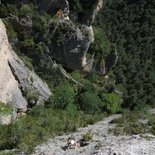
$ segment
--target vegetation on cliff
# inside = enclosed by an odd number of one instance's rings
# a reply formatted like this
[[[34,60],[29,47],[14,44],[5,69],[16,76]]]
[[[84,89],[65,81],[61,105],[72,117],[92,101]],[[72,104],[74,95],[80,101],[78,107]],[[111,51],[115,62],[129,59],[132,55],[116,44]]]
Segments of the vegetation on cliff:
[[[155,93],[154,88],[155,84],[154,67],[155,67],[154,60],[155,54],[154,52],[155,42],[154,38],[155,32],[154,26],[155,22],[155,2],[153,1],[142,0],[138,1],[130,1],[132,0],[118,1],[109,0],[105,2],[104,7],[101,11],[96,19],[95,25],[100,27],[106,34],[106,35],[113,46],[117,49],[119,57],[118,61],[114,69],[114,73],[116,76],[116,84],[119,89],[123,92],[123,97],[124,101],[123,106],[133,108],[136,106],[142,107],[144,104],[155,105]]]
[[[33,107],[28,113],[26,117],[22,117],[14,123],[8,126],[4,126],[0,125],[0,150],[17,148],[25,152],[31,152],[36,145],[42,142],[51,136],[65,132],[73,131],[78,127],[93,123],[101,118],[105,114],[116,113],[122,111],[122,107],[134,109],[138,108],[146,104],[155,105],[155,93],[154,89],[155,85],[154,62],[154,33],[155,35],[154,26],[155,22],[154,15],[155,11],[153,7],[155,5],[154,1],[149,1],[145,0],[141,1],[121,0],[117,1],[109,0],[104,1],[104,7],[97,17],[94,24],[95,40],[90,47],[88,52],[88,58],[95,52],[95,65],[98,66],[103,63],[103,59],[112,52],[117,50],[119,58],[115,67],[105,76],[101,75],[95,70],[88,73],[67,70],[73,78],[80,82],[81,86],[66,79],[62,74],[59,69],[53,65],[53,61],[48,54],[49,47],[46,45],[54,45],[57,40],[62,43],[61,35],[66,33],[68,27],[61,27],[57,32],[58,37],[54,37],[51,33],[56,25],[58,19],[47,12],[40,12],[35,0],[22,5],[2,1],[0,8],[0,18],[2,18],[7,28],[10,41],[16,52],[19,55],[29,68],[33,69],[47,82],[53,93],[53,94],[44,106]],[[77,9],[79,20],[84,11],[92,10],[97,1],[86,1],[82,0],[74,1],[69,0],[71,12],[74,14]],[[134,120],[135,124],[130,123],[134,133],[141,132],[141,126],[136,126],[136,121]],[[25,20],[27,24],[19,27],[19,19]],[[153,125],[150,132],[154,133],[154,124],[151,120]],[[75,21],[77,25],[81,24],[81,20]],[[135,125],[139,130],[135,131]],[[28,94],[30,97],[34,94]],[[54,21],[53,24],[49,22]],[[124,118],[129,117],[125,115]]]

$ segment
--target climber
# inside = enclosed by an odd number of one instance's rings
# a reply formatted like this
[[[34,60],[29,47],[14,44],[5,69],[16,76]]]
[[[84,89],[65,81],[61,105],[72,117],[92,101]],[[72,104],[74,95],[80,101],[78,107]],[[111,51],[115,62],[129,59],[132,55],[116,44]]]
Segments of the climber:
[[[68,149],[76,149],[78,147],[79,149],[80,145],[80,144],[75,141],[74,137],[69,137],[67,140],[67,145]]]
[[[57,17],[63,19],[63,13],[61,9],[58,9],[55,15]]]

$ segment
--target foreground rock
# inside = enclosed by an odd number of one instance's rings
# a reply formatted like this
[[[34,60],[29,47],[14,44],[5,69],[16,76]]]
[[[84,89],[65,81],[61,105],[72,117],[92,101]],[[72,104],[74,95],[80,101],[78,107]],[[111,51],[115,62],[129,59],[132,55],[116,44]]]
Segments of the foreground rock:
[[[140,155],[144,154],[149,155],[154,155],[155,149],[155,137],[150,135],[146,135],[146,136],[151,138],[144,139],[146,138],[142,138],[138,135],[132,136],[113,136],[115,135],[109,133],[107,129],[112,128],[115,126],[113,124],[109,124],[110,121],[115,118],[120,117],[120,115],[114,115],[112,116],[107,118],[93,125],[89,125],[88,127],[84,128],[79,128],[76,132],[71,134],[78,140],[82,137],[81,136],[89,131],[93,134],[93,139],[89,144],[89,145],[79,148],[75,150],[73,149],[65,151],[60,148],[66,145],[67,138],[71,135],[68,135],[58,136],[54,138],[49,140],[48,142],[37,147],[36,146],[35,153],[32,154],[35,155]]]
[[[13,51],[8,41],[8,40],[5,27],[2,21],[0,20],[0,71],[0,101],[6,104],[10,104],[17,109],[19,109],[23,111],[26,111],[29,103],[28,99],[30,100],[28,96],[27,97],[24,91],[27,90],[30,94],[30,90],[34,93],[37,98],[36,102],[31,100],[30,102],[35,104],[35,102],[39,104],[42,100],[47,100],[51,93],[48,87],[34,72],[29,70]]]

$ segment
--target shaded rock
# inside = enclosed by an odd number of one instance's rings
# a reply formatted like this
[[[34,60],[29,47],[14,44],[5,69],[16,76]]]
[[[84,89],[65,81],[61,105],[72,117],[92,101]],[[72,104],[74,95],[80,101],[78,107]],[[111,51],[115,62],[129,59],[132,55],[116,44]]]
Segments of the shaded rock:
[[[23,96],[21,91],[19,88],[18,82],[16,80],[10,69],[9,65],[8,64],[8,59],[12,59],[16,56],[15,55],[12,50],[8,42],[7,36],[6,34],[6,30],[4,25],[0,19],[0,63],[3,65],[0,65],[0,101],[2,101],[4,103],[12,104],[15,108],[19,108],[24,110],[22,111],[26,111],[27,107],[27,102]]]
[[[52,15],[55,15],[58,10],[61,10],[64,16],[68,16],[69,14],[69,4],[67,0],[37,0],[37,2],[39,6],[40,10],[47,12],[48,12]]]
[[[20,89],[23,91],[25,91],[26,88],[27,90],[28,91],[33,92],[36,96],[38,98],[37,100],[37,104],[39,104],[43,102],[43,101],[48,99],[51,94],[51,93],[46,83],[43,82],[34,72],[29,70],[24,64],[21,60],[11,59],[7,61],[9,61],[9,65],[11,69],[14,76],[18,82],[19,84]],[[34,105],[36,104],[35,99],[29,98],[28,98],[30,104]]]
[[[52,36],[49,36],[53,41],[51,45],[49,45],[50,48],[52,52],[51,55],[56,61],[62,64],[67,68],[72,70],[81,69],[85,66],[86,62],[86,53],[89,47],[91,40],[87,37],[88,31],[87,33],[86,29],[79,29],[72,21],[66,20],[57,20],[57,23],[52,23],[50,28],[52,32],[49,34],[52,34]]]
[[[74,22],[80,22],[80,23],[85,25],[90,26],[92,25],[96,16],[98,12],[102,8],[103,4],[103,0],[94,0],[90,1],[90,0],[81,1],[81,8],[82,6],[81,10],[79,7],[79,10],[75,9],[74,8],[75,2],[71,1],[73,0],[68,0],[71,6],[71,8],[70,19]]]
[[[32,19],[28,16],[24,15],[26,16],[22,16],[18,17],[16,16],[10,17],[9,17],[6,19],[10,21],[8,22],[11,22],[15,30],[16,29],[18,31],[23,30],[30,31],[32,28]]]
[[[110,53],[106,58],[105,60],[106,72],[110,72],[108,71],[116,64],[118,59],[118,54],[116,49],[115,51]]]

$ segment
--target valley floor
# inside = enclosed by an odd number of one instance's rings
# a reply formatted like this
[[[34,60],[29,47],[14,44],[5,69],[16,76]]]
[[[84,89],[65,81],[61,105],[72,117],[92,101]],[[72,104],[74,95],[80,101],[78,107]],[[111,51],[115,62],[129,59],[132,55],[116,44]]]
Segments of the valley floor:
[[[33,155],[145,155],[155,155],[155,136],[149,135],[143,135],[143,139],[140,135],[124,136],[115,136],[111,133],[108,132],[109,129],[114,127],[116,125],[112,124],[109,124],[110,121],[121,116],[121,115],[116,114],[109,117],[105,118],[101,121],[98,122],[93,125],[89,125],[89,126],[84,128],[80,128],[75,132],[67,135],[57,136],[55,138],[51,139],[46,143],[43,144],[36,147],[34,152]],[[89,142],[89,145],[82,147],[75,149],[77,150],[71,149],[65,151],[61,148],[66,145],[67,138],[72,135],[73,136],[78,140],[82,137],[82,135],[88,132],[89,130],[93,135],[93,140]]]

